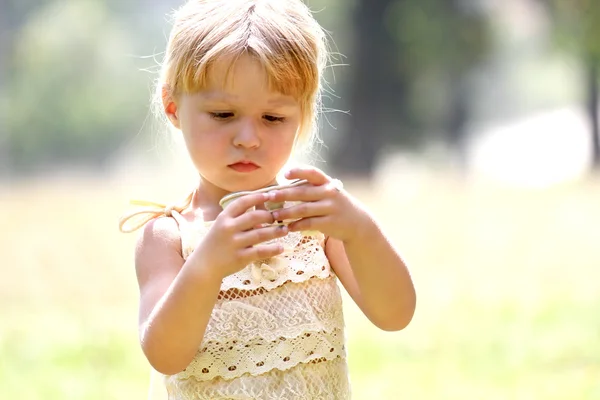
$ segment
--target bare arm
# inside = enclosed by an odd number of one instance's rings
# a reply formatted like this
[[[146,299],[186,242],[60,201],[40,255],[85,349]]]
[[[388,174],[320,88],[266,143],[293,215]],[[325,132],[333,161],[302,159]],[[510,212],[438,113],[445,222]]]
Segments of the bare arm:
[[[205,266],[195,265],[192,259],[184,262],[181,255],[181,244],[177,224],[172,218],[162,218],[150,222],[146,226],[136,249],[136,271],[140,289],[140,311],[139,315],[140,339],[143,351],[153,368],[164,374],[174,374],[184,369],[192,360],[201,342],[219,291],[220,281],[218,275]]]
[[[274,226],[252,229],[261,224],[270,224],[274,222],[271,214],[263,209],[245,213],[250,208],[265,201],[267,197],[263,194],[245,196],[237,200],[218,216],[209,231],[186,261],[182,259],[180,234],[176,222],[170,218],[160,218],[147,224],[136,249],[136,268],[140,291],[140,311],[139,320],[141,345],[145,355],[155,370],[167,375],[181,372],[192,361],[201,343],[219,292],[223,278],[240,270],[253,260],[271,257],[284,252],[281,244],[263,244],[261,243],[287,234],[287,228]]]
[[[400,256],[376,223],[365,213],[365,222],[355,227],[356,234],[353,238],[345,242],[334,238],[329,238],[326,244],[326,253],[332,266],[345,288],[366,316],[379,328],[388,331],[394,331],[403,329],[411,322],[416,306],[416,293],[409,272]]]
[[[270,194],[271,201],[299,201],[299,204],[273,212],[276,219],[298,219],[290,225],[290,231],[318,230],[329,237],[325,250],[332,266],[344,286],[353,299],[369,319],[381,329],[391,331],[403,329],[412,320],[416,302],[415,290],[408,270],[401,257],[364,206],[340,187],[339,181],[335,181],[316,168],[308,167],[291,169],[285,176],[289,179],[306,179],[310,184],[281,189]]]

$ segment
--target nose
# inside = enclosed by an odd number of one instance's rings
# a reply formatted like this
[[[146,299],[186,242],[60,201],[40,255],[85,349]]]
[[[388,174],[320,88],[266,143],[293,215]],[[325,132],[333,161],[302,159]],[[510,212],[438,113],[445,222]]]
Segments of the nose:
[[[234,137],[233,142],[234,146],[238,147],[251,148],[256,148],[260,146],[260,139],[258,134],[258,130],[255,124],[252,120],[248,119],[244,119],[240,121],[240,125]]]

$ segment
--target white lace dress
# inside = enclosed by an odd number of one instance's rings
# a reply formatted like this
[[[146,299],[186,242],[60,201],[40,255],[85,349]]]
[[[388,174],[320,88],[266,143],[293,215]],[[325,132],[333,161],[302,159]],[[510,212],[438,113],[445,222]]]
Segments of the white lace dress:
[[[275,399],[279,400],[350,399],[350,391],[345,349],[344,326],[341,295],[336,278],[324,253],[324,238],[322,234],[293,232],[281,239],[286,249],[283,255],[251,264],[239,272],[223,279],[219,296],[206,330],[204,339],[194,359],[186,369],[179,374],[163,377],[169,400]],[[184,259],[188,257],[209,227],[209,222],[194,226],[175,214],[180,226]]]

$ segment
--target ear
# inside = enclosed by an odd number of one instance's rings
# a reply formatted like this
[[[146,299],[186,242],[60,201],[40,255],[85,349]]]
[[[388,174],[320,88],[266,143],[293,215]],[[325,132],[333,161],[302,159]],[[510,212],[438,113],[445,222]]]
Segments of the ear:
[[[162,97],[163,109],[167,117],[172,124],[175,128],[180,129],[180,122],[178,114],[178,106],[170,88],[167,84],[162,87]]]

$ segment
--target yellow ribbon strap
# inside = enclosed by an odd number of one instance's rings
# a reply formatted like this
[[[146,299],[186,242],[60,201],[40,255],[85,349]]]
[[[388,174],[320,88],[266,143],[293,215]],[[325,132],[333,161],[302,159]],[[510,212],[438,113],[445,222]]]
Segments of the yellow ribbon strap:
[[[140,200],[133,200],[129,203],[133,205],[140,206],[143,208],[138,208],[126,214],[119,219],[119,228],[122,233],[130,233],[136,231],[147,223],[156,218],[165,216],[170,218],[174,212],[180,213],[190,206],[193,195],[193,191],[180,205],[166,205],[150,201]]]

